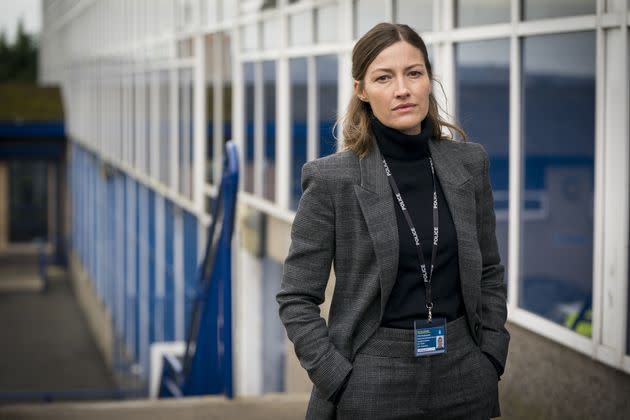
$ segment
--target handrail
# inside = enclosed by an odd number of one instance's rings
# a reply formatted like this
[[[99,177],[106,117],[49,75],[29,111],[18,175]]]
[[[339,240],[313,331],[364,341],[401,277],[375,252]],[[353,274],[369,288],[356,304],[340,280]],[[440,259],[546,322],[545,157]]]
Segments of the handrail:
[[[207,242],[203,260],[198,270],[198,278],[192,314],[187,337],[186,348],[182,361],[169,354],[164,355],[159,390],[159,397],[174,397],[191,395],[224,394],[230,399],[233,395],[232,367],[231,242],[234,227],[236,204],[238,189],[238,155],[235,143],[229,140],[225,146],[223,173],[217,196],[213,206],[211,223],[208,229]]]

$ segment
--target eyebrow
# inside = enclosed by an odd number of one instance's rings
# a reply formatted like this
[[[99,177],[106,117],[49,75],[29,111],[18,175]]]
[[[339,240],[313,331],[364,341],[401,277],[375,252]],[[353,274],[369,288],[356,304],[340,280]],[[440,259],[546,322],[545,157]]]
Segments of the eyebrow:
[[[413,64],[409,66],[408,66],[403,70],[408,70],[413,68],[416,67],[420,67],[425,68],[425,65],[421,63],[416,63],[418,64]],[[372,72],[382,71],[391,73],[393,71],[389,68],[380,67],[375,69]]]

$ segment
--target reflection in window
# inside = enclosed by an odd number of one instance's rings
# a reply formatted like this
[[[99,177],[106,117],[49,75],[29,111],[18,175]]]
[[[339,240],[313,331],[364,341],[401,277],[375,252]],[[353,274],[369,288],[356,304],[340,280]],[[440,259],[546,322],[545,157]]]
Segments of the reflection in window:
[[[485,0],[457,0],[455,4],[456,10],[456,26],[461,27],[490,24],[507,23],[510,21],[510,0],[489,1]]]
[[[264,143],[263,182],[263,197],[274,202],[275,194],[275,157],[276,153],[275,149],[276,127],[276,66],[274,61],[267,61],[263,63],[263,79],[264,83],[263,88],[264,108],[263,106],[265,128],[264,129]]]
[[[337,40],[337,4],[332,4],[327,6],[323,6],[316,9],[315,13],[316,25],[316,34],[317,42],[323,43],[326,42],[333,42]]]
[[[496,232],[502,262],[507,268],[508,246],[508,224],[509,170],[508,165],[509,147],[509,63],[510,59],[509,40],[501,39],[499,40],[461,43],[456,46],[457,117],[472,142],[481,143],[488,153],[490,160],[490,176],[495,200]]]
[[[406,24],[419,32],[430,32],[433,28],[433,0],[396,0],[394,3],[394,19],[396,23]]]
[[[337,116],[338,75],[338,61],[337,56],[320,56],[316,57],[318,110],[319,120],[319,156],[324,156],[336,152],[336,140],[334,136],[333,131]]]
[[[307,160],[307,109],[308,105],[307,92],[307,58],[296,58],[290,60],[290,103],[291,115],[290,119],[291,123],[291,148],[292,152],[291,161],[290,208],[295,210],[301,196],[301,170],[303,165]]]
[[[591,336],[593,226],[595,79],[595,32],[586,32],[530,37],[523,40],[523,88],[524,200],[521,219],[521,277],[519,303],[521,307],[567,327],[585,336]],[[535,216],[527,217],[533,202],[538,209]]]
[[[254,87],[255,81],[254,63],[245,63],[243,66],[244,90],[244,103],[245,117],[244,115],[245,126],[244,130],[245,138],[243,155],[245,161],[243,166],[244,176],[244,190],[249,193],[254,193],[254,115],[255,91]]]
[[[312,43],[313,29],[313,24],[312,11],[308,9],[307,11],[290,16],[290,42],[291,46],[308,45]]]
[[[355,22],[354,35],[355,39],[360,38],[376,24],[383,21],[383,17],[385,12],[385,3],[381,0],[355,0],[354,3]]]
[[[544,0],[524,0],[523,5],[523,19],[528,20],[563,17],[569,16],[596,14],[596,4],[595,0],[556,0],[552,1]]]

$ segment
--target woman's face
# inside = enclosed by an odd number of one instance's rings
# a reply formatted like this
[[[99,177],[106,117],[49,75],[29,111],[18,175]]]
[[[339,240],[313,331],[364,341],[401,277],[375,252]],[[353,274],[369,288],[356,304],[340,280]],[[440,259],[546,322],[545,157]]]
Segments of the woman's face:
[[[380,122],[387,126],[398,130],[406,134],[418,134],[421,130],[421,123],[427,115],[429,106],[429,97],[431,90],[431,81],[428,75],[424,58],[421,51],[412,45],[404,41],[400,41],[383,50],[370,64],[362,83],[354,81],[355,92],[360,99],[369,103],[374,114]]]

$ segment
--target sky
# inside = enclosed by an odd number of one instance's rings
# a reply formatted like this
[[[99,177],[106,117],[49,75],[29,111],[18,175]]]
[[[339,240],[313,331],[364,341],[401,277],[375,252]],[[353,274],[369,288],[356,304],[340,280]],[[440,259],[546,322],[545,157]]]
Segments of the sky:
[[[0,32],[4,32],[9,42],[13,42],[16,34],[19,19],[22,18],[27,33],[39,33],[41,29],[41,2],[47,0],[0,0]]]

